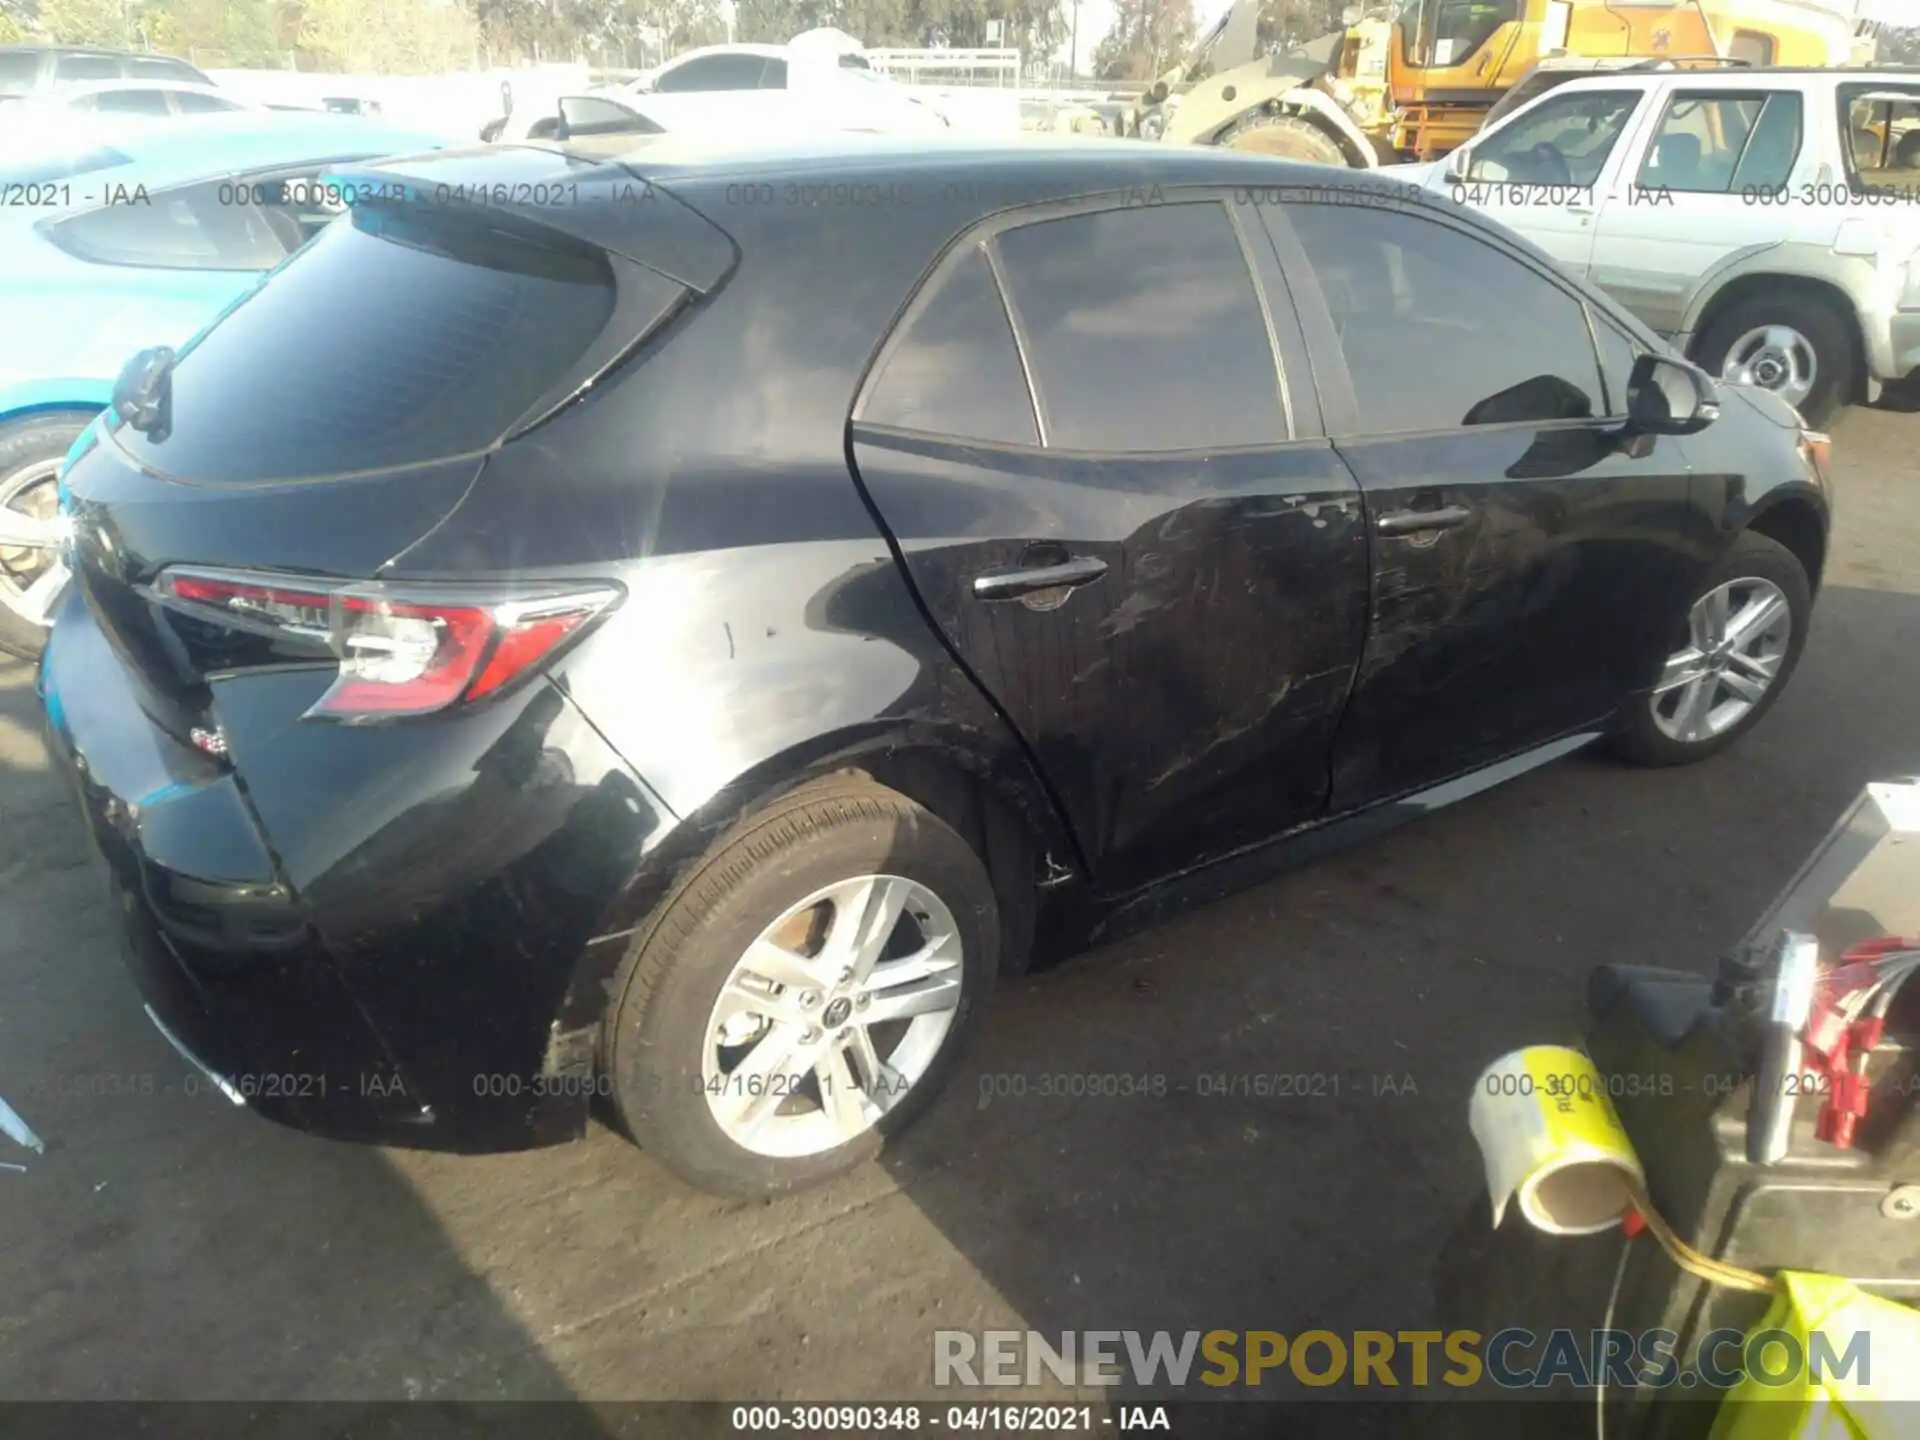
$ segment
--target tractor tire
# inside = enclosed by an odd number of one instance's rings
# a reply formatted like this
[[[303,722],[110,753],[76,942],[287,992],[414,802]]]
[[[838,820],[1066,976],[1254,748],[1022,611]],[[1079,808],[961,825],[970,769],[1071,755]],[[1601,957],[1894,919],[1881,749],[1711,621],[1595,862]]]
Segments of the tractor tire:
[[[1321,128],[1298,116],[1261,114],[1246,118],[1224,131],[1216,143],[1227,148],[1298,162],[1350,168],[1349,160],[1337,142]]]

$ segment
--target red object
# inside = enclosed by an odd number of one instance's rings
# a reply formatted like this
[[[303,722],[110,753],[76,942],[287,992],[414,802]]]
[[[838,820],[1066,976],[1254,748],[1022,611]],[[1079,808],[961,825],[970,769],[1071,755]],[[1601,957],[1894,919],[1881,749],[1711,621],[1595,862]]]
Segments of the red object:
[[[1920,939],[1887,936],[1861,943],[1844,952],[1838,964],[1819,979],[1814,1008],[1804,1031],[1810,1069],[1821,1076],[1827,1090],[1816,1122],[1816,1136],[1841,1148],[1852,1148],[1859,1121],[1868,1113],[1872,1092],[1866,1073],[1867,1060],[1885,1032],[1885,1017],[1869,1015],[1848,1024],[1833,1001],[1874,984],[1878,977],[1876,962],[1885,954],[1920,949]]]
[[[562,643],[607,607],[615,597],[610,587],[589,586],[576,593],[525,600],[481,595],[470,603],[455,603],[431,594],[410,593],[405,585],[333,590],[299,578],[267,575],[255,579],[177,569],[164,573],[160,588],[178,600],[327,642],[341,662],[339,675],[309,713],[348,719],[423,715],[490,695],[544,664]]]
[[[1648,1226],[1645,1218],[1638,1209],[1630,1208],[1624,1214],[1622,1220],[1622,1229],[1626,1238],[1633,1239],[1646,1232]]]

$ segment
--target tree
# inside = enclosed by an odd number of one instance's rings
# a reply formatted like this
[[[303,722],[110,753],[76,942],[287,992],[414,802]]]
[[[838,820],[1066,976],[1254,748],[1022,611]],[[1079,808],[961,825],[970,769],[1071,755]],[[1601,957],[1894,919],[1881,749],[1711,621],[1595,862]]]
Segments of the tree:
[[[1901,64],[1920,64],[1920,26],[1888,30],[1882,33],[1879,49],[1879,57],[1883,62]]]
[[[1141,81],[1155,78],[1177,62],[1191,47],[1197,27],[1190,0],[1117,0],[1115,22],[1094,50],[1093,65],[1095,75],[1103,79]]]
[[[55,43],[125,45],[129,40],[128,13],[119,0],[41,0],[38,12],[38,27],[47,39]]]
[[[1256,32],[1264,49],[1287,48],[1310,42],[1343,27],[1344,0],[1262,0]]]

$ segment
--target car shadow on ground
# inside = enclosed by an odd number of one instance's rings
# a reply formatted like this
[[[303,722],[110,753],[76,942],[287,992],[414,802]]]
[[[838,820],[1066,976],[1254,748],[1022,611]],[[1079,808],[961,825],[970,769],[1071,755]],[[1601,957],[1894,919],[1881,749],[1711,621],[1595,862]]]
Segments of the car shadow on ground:
[[[1475,1075],[1505,1048],[1578,1036],[1587,971],[1620,959],[1707,968],[1747,927],[1865,781],[1920,770],[1916,670],[1920,625],[1907,499],[1891,486],[1849,497],[1842,478],[1843,531],[1802,670],[1773,715],[1732,753],[1699,768],[1647,773],[1582,755],[1173,922],[1002,988],[950,1094],[877,1165],[780,1203],[737,1205],[697,1196],[605,1131],[564,1150],[475,1158],[362,1149],[301,1137],[182,1091],[188,1071],[140,1013],[71,803],[46,765],[27,668],[0,663],[0,1089],[49,1143],[44,1157],[1,1143],[0,1224],[0,1391],[12,1398],[488,1399],[595,1398],[996,1399],[932,1387],[937,1329],[1405,1331],[1452,1317],[1462,1216],[1485,1201],[1464,1107]],[[1313,1408],[1312,1429],[1343,1435],[1417,1430],[1429,1417],[1411,1406],[1361,1413],[1344,1383]],[[1275,1433],[1271,1414],[1223,1406],[1221,1432]],[[1308,1390],[1277,1375],[1265,1393],[1295,1399]]]
[[[1471,1312],[1457,1258],[1465,1213],[1485,1213],[1484,1179],[1464,1115],[1475,1076],[1504,1049],[1579,1038],[1587,972],[1610,961],[1709,969],[1745,932],[1864,783],[1920,770],[1910,664],[1888,661],[1920,652],[1920,597],[1834,586],[1822,596],[1802,670],[1769,719],[1731,753],[1696,768],[1639,772],[1587,753],[1173,923],[1016,984],[1001,995],[951,1099],[891,1149],[885,1164],[906,1194],[1035,1331],[1269,1329],[1277,1332],[1429,1329]],[[1347,1382],[1315,1392],[1281,1369],[1264,1394],[1339,1403],[1370,1398]],[[1591,1435],[1591,1412],[1584,1403],[1553,1418]],[[1554,1433],[1535,1411],[1524,1433]]]

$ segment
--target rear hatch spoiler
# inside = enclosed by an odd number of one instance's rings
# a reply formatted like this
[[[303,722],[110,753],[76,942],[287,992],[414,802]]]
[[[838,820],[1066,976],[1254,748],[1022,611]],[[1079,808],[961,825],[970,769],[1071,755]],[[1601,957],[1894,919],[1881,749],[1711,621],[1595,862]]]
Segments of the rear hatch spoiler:
[[[717,287],[732,269],[738,254],[730,236],[658,183],[620,161],[538,145],[495,144],[466,150],[440,151],[330,169],[326,178],[350,204],[425,204],[448,211],[473,210],[508,225],[553,231],[663,274],[703,297]]]

